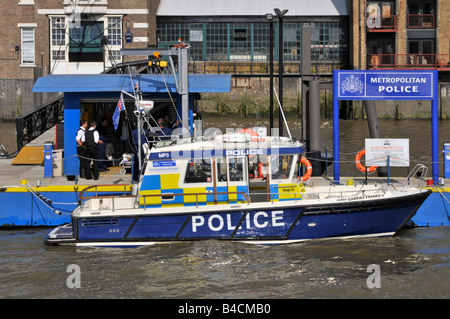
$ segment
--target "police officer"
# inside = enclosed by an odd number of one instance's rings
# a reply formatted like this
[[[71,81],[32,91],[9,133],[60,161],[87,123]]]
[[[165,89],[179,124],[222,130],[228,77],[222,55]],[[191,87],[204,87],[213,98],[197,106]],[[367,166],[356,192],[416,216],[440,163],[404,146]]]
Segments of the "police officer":
[[[82,119],[81,121],[80,119],[80,127],[77,132],[76,138],[77,148],[77,153],[79,157],[80,165],[80,170],[79,168],[80,176],[81,178],[85,178],[87,170],[86,167],[88,167],[88,162],[86,158],[86,147],[84,144],[84,139],[87,126],[87,121]]]
[[[89,130],[85,132],[86,157],[88,158],[88,164],[93,160],[93,170],[94,180],[98,180],[99,176],[98,164],[99,162],[99,152],[98,148],[99,138],[99,134],[96,128],[96,122],[91,120]],[[86,179],[92,179],[90,172],[90,169],[86,173]]]

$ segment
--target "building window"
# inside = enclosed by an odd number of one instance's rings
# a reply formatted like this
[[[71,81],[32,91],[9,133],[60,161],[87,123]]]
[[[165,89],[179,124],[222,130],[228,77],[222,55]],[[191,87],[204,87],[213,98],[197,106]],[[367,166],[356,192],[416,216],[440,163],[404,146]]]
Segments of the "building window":
[[[435,28],[436,23],[435,22],[435,17],[436,11],[435,9],[436,5],[435,0],[409,0],[407,3],[407,28]]]
[[[91,16],[79,21],[75,24],[70,24],[70,17],[66,16],[55,16],[51,18],[50,26],[51,28],[51,59],[55,62],[101,62],[105,61],[105,67],[116,64],[122,61],[122,57],[120,53],[122,46],[122,16]]]
[[[434,66],[436,57],[435,52],[435,39],[408,39],[408,64],[416,66]]]
[[[107,23],[108,27],[106,31],[108,39],[107,50],[107,58],[111,65],[119,63],[122,59],[122,55],[120,54],[120,50],[122,47],[122,21],[121,17],[107,17]]]
[[[66,24],[68,20],[64,15],[59,17],[51,17],[50,21],[51,35],[50,49],[51,51],[51,61],[58,62],[62,62],[66,61],[66,53],[68,38],[66,27]],[[56,67],[55,63],[52,67]]]
[[[334,61],[345,60],[346,41],[343,37],[343,28],[339,22],[322,22],[318,23],[311,23],[311,47],[312,45],[311,58],[314,61]]]
[[[231,52],[230,51],[229,45],[231,41],[231,27],[232,27],[230,23],[210,23],[206,25],[206,60],[229,60]]]
[[[52,40],[52,46],[64,46],[65,44],[65,17],[57,17],[51,19]]]
[[[265,22],[241,23],[228,22],[200,23],[168,23],[158,23],[158,46],[163,47],[177,43],[179,38],[191,45],[190,58],[196,61],[269,61],[269,23]],[[325,22],[311,22],[311,46],[312,60],[329,61],[338,61],[346,63],[348,59],[348,34],[347,30],[348,26],[345,20]],[[291,22],[283,24],[283,49],[285,61],[299,61],[301,57],[301,22]],[[278,52],[278,25],[275,23],[274,38],[274,59],[279,61]]]
[[[55,61],[64,61],[65,59],[65,50],[52,50],[52,60]]]
[[[109,18],[108,19],[108,44],[111,45],[116,45],[121,46],[121,40],[122,34],[121,29],[121,19],[117,17],[111,17]]]
[[[75,26],[69,29],[70,42],[69,43],[69,62],[103,62],[103,47],[101,43],[101,39],[104,32],[104,25],[103,21],[88,21],[82,20],[79,27]]]
[[[283,26],[283,37],[284,45],[283,49],[284,55],[284,59],[288,61],[296,61],[300,60],[301,39],[301,35],[302,25],[299,23],[284,23]]]
[[[21,64],[24,65],[34,65],[35,63],[35,32],[34,28],[28,27],[25,27],[21,28],[21,49],[22,47],[21,56]]]

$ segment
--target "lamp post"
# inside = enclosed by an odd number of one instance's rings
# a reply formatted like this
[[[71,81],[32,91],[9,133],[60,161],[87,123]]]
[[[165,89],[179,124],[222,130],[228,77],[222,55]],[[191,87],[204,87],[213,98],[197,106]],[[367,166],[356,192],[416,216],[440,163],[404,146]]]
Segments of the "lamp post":
[[[279,136],[283,136],[283,113],[282,115],[283,109],[283,79],[284,65],[283,42],[283,17],[288,11],[288,9],[284,9],[282,12],[279,8],[275,8],[274,11],[278,18],[279,24],[279,90],[278,94],[280,103],[279,108],[280,106],[279,115]]]
[[[270,37],[269,35],[270,41],[269,45],[270,51],[270,67],[269,65],[270,71],[270,85],[269,83],[270,90],[269,111],[270,117],[270,121],[269,136],[273,135],[272,134],[273,124],[273,39],[273,16],[271,13],[267,13],[265,18],[269,21],[270,27]]]

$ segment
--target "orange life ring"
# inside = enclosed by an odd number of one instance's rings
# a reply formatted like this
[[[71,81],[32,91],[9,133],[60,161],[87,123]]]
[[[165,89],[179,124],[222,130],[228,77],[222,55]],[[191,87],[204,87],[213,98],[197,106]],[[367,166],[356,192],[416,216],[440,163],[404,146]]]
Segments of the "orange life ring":
[[[361,159],[365,154],[365,149],[364,149],[357,153],[357,154],[355,158],[356,165],[359,170],[364,173],[366,172],[366,167],[361,164]],[[379,166],[372,166],[367,169],[368,174],[369,173],[371,173],[375,171],[378,167]]]
[[[305,181],[309,179],[312,175],[312,166],[309,160],[308,161],[305,157],[301,156],[301,158],[300,162],[306,166],[307,170],[305,174],[300,179],[303,181]]]

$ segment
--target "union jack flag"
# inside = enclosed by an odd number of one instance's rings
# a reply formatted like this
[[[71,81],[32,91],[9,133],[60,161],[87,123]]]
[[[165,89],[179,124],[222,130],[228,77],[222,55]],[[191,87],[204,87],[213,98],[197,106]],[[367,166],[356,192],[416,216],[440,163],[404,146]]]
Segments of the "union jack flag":
[[[120,112],[126,109],[125,108],[125,107],[123,99],[123,93],[121,93],[120,98],[117,105],[114,113],[112,117],[115,130],[117,130],[120,118]]]

